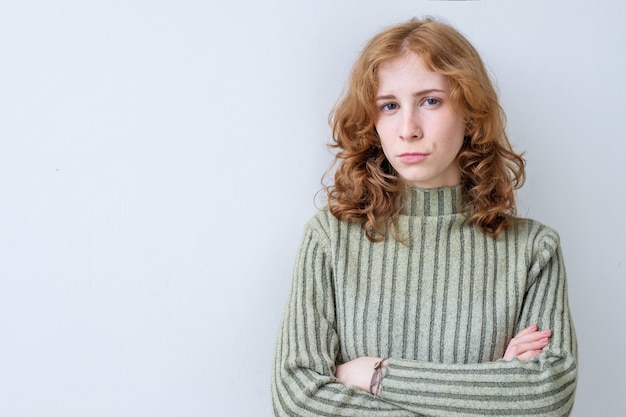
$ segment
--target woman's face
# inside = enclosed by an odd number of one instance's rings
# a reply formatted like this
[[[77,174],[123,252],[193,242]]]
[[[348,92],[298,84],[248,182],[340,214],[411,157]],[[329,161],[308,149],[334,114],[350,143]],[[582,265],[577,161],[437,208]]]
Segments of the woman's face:
[[[408,53],[397,59],[382,65],[379,70],[379,88],[376,95],[377,119],[375,124],[386,158],[407,184],[421,188],[433,188],[460,184],[460,172],[456,164],[456,158],[463,143],[465,132],[465,123],[463,117],[455,111],[449,99],[447,78],[426,68],[421,57],[413,53]]]

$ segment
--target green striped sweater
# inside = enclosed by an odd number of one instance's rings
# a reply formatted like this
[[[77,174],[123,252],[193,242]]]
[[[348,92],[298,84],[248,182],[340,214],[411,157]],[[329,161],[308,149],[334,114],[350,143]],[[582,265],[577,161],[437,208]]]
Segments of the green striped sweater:
[[[272,377],[272,399],[276,416],[567,416],[573,407],[577,373],[577,347],[567,299],[566,277],[558,236],[555,231],[535,221],[520,219],[495,240],[467,223],[458,203],[461,187],[425,190],[407,187],[405,208],[398,221],[399,229],[407,240],[404,244],[390,237],[379,243],[370,243],[360,225],[336,220],[327,209],[319,211],[307,225],[296,261],[291,292],[279,334]],[[334,376],[335,365],[362,356],[389,357],[380,398],[340,383]],[[517,332],[531,324],[554,331],[550,343],[539,357],[523,362],[502,360],[508,342]]]

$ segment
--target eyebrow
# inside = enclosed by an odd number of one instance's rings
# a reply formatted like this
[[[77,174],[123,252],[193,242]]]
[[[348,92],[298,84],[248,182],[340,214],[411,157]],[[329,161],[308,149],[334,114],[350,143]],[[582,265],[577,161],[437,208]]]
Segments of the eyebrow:
[[[432,88],[434,89],[427,89],[419,91],[413,94],[414,98],[415,97],[426,95],[434,92],[445,93],[447,93],[443,90],[439,89]],[[377,100],[375,101],[392,99],[396,98],[396,96],[392,94],[388,95],[384,95],[378,96],[374,99]]]

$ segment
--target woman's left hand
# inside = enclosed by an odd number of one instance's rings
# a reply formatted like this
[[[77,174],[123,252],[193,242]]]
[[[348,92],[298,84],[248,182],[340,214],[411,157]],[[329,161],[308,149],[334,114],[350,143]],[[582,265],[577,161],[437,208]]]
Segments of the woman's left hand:
[[[550,330],[539,330],[537,325],[531,325],[518,333],[509,343],[504,355],[504,359],[509,361],[516,357],[521,361],[525,361],[540,355],[548,344],[552,333]]]
[[[353,386],[364,391],[369,392],[371,380],[374,373],[375,363],[383,359],[375,357],[360,357],[358,358],[337,366],[336,369],[336,378],[343,384],[347,386]]]

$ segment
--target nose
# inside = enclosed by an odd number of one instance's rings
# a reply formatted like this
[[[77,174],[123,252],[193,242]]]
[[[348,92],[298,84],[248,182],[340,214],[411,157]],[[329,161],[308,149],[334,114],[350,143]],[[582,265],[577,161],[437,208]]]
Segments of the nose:
[[[408,141],[421,139],[423,135],[422,127],[419,115],[417,113],[415,110],[411,110],[403,112],[402,117],[399,135],[400,139]]]

